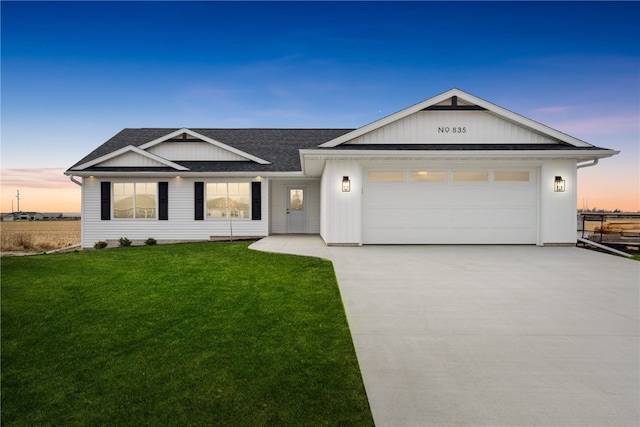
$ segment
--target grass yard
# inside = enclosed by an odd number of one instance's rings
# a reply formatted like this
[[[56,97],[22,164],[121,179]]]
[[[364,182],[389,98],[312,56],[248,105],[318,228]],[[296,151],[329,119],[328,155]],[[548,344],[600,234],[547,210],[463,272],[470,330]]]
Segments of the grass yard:
[[[2,396],[2,426],[50,425],[277,426],[369,426],[373,423],[331,262],[316,259],[249,251],[247,243],[202,243],[143,247],[2,259]]]

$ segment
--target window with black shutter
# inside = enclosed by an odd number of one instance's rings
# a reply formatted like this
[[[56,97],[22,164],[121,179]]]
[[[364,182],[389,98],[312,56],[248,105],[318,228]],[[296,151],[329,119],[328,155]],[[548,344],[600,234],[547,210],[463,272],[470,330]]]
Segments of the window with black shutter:
[[[110,220],[111,218],[111,184],[110,182],[106,182],[102,181],[101,184],[100,208],[101,210],[101,220]]]
[[[204,182],[195,182],[194,189],[195,192],[194,197],[195,202],[194,203],[194,220],[204,220]]]
[[[251,182],[251,220],[261,220],[261,182]]]
[[[159,217],[157,218],[160,220],[168,220],[168,182],[159,182],[158,185]]]

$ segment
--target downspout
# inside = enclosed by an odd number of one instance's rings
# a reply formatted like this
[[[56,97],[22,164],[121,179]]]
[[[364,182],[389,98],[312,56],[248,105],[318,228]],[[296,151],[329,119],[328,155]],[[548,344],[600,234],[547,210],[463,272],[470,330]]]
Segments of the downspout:
[[[599,159],[595,159],[590,163],[588,163],[577,165],[577,169],[594,166],[598,164],[599,163]]]
[[[70,175],[70,180],[76,184],[82,187],[82,183],[76,180],[73,175]]]

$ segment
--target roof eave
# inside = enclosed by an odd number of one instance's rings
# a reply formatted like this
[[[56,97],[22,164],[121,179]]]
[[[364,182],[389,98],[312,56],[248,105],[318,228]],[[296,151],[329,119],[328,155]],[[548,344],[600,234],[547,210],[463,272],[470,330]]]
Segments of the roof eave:
[[[326,149],[300,149],[302,162],[310,157],[321,158],[352,158],[356,159],[369,158],[418,158],[422,159],[435,158],[479,159],[484,158],[530,158],[543,159],[562,158],[584,160],[594,160],[618,155],[620,151],[605,149],[596,150],[592,149],[586,150],[575,149],[567,150],[480,150],[476,151],[460,150],[412,150],[408,151],[400,150],[358,150],[338,149],[334,150]]]

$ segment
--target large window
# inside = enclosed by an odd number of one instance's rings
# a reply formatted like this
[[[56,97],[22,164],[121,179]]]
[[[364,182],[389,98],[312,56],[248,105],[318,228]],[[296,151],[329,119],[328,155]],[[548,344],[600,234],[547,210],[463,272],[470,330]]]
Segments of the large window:
[[[113,206],[114,218],[143,219],[153,219],[157,218],[157,183],[113,183]]]
[[[207,218],[212,219],[251,219],[250,212],[250,187],[249,183],[206,183],[206,206]]]

